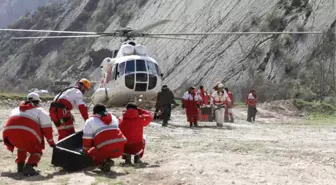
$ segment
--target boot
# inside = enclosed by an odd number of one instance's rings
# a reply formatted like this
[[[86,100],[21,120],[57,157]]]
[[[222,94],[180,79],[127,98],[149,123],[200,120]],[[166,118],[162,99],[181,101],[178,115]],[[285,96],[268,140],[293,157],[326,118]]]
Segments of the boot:
[[[25,163],[17,163],[17,169],[18,173],[22,173],[23,172],[24,164]]]
[[[131,159],[131,155],[124,155],[125,163],[126,164],[131,165],[132,164]]]
[[[34,169],[32,164],[26,164],[23,168],[24,177],[25,176],[33,176],[38,175],[38,172]]]
[[[104,159],[103,163],[99,166],[99,169],[104,172],[108,172],[110,171],[112,166],[114,165],[114,161],[110,159]]]
[[[234,119],[232,117],[230,121],[232,123],[234,123]]]
[[[190,124],[190,128],[193,127],[193,123],[191,121]]]
[[[198,127],[198,123],[196,122],[194,122],[194,127]]]
[[[134,158],[134,164],[137,164],[141,163],[140,157],[137,155],[135,155]]]

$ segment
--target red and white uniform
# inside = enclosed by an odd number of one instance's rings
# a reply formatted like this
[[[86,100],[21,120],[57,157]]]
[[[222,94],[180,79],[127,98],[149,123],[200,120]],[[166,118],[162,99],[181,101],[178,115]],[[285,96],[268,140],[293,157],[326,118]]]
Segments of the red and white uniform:
[[[83,152],[87,153],[96,163],[98,165],[102,164],[103,160],[107,158],[118,158],[123,154],[124,150],[124,146],[127,141],[125,137],[122,133],[118,127],[119,122],[117,117],[113,116],[110,121],[106,122],[98,115],[94,115],[88,119],[85,124],[83,131]]]
[[[204,89],[199,89],[197,93],[198,93],[201,98],[202,98],[201,105],[208,105],[208,101],[209,95]]]
[[[255,96],[251,93],[250,92],[246,101],[246,105],[250,106],[251,107],[256,107],[258,101],[256,96]]]
[[[3,139],[5,144],[12,153],[15,147],[18,149],[16,163],[25,163],[27,152],[31,154],[26,164],[30,164],[37,167],[37,164],[40,160],[43,150],[45,146],[44,137],[46,137],[48,144],[51,146],[55,145],[52,134],[52,124],[49,116],[47,112],[40,107],[35,107],[31,103],[23,104],[13,110],[12,111],[4,127],[3,135]]]
[[[232,111],[233,105],[233,96],[231,91],[228,91],[227,93],[230,100],[231,101],[227,101],[227,106],[225,110],[225,117],[227,117],[227,116],[231,118],[232,119],[233,119],[233,115]]]
[[[193,123],[197,122],[198,116],[198,106],[202,100],[201,96],[200,96],[196,93],[192,94],[188,92],[187,92],[183,95],[182,99],[182,103],[183,103],[186,110],[186,113],[188,122]]]
[[[83,95],[81,91],[79,89],[75,88],[70,88],[62,93],[62,94],[56,96],[54,100],[55,102],[64,106],[64,108],[60,107],[52,107],[51,105],[50,112],[50,116],[52,120],[55,124],[58,130],[59,136],[58,140],[60,140],[74,133],[75,132],[74,125],[74,119],[72,113],[71,115],[71,110],[74,108],[78,108],[84,120],[88,120],[88,111],[84,101],[83,100]]]
[[[223,123],[225,119],[225,108],[228,102],[230,102],[228,94],[224,91],[215,91],[212,95],[212,97],[211,104],[214,105],[215,115],[215,119],[217,124],[223,124]]]
[[[119,127],[120,129],[127,139],[127,144],[125,144],[124,153],[126,155],[138,155],[141,159],[144,153],[146,141],[143,135],[143,128],[148,125],[153,119],[151,113],[143,109],[139,108],[137,110],[135,109],[129,109],[123,114],[123,118],[120,118],[120,123]]]
[[[228,94],[224,91],[220,91],[222,92],[215,91],[212,95],[212,99],[211,103],[217,105],[221,105],[226,104],[229,100],[230,102]]]

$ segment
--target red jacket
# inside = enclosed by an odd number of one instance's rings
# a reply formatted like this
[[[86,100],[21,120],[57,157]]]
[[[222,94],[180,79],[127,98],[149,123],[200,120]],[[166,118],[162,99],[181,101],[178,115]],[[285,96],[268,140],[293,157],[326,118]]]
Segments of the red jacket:
[[[124,113],[122,118],[120,118],[120,122],[119,127],[123,134],[127,139],[127,144],[131,144],[138,143],[143,141],[143,127],[147,126],[153,119],[152,115],[147,111],[140,108],[137,109],[139,110],[133,109],[129,109]]]
[[[251,107],[256,107],[256,106],[258,102],[257,96],[252,94],[253,93],[250,93],[247,98],[246,102],[246,106],[247,105]]]
[[[20,140],[23,145],[28,142],[34,143],[36,148],[44,149],[44,137],[46,138],[48,143],[50,146],[55,145],[53,138],[52,132],[53,132],[52,128],[51,121],[47,112],[40,107],[35,107],[31,104],[21,104],[18,108],[14,109],[11,113],[8,120],[4,126],[3,137],[4,141],[8,137]],[[10,151],[13,153],[14,147],[8,143],[4,143]]]
[[[126,139],[118,127],[118,118],[110,114],[111,115],[111,119],[106,122],[105,123],[99,115],[94,115],[86,121],[83,131],[83,151],[86,152],[92,148],[90,147],[95,147],[101,150],[108,150],[112,151],[116,149],[117,148],[123,148],[124,144],[126,143]]]
[[[228,91],[228,95],[231,101],[232,106],[234,101],[233,99],[233,96],[231,91]]]

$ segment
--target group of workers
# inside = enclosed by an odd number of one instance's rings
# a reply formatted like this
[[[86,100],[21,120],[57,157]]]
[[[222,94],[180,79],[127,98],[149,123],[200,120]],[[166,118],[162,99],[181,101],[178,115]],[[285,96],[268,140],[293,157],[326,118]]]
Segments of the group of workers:
[[[68,88],[57,95],[50,106],[49,113],[40,107],[41,99],[37,93],[29,93],[25,102],[21,102],[19,106],[12,111],[4,127],[3,134],[3,140],[6,147],[12,152],[17,148],[17,156],[16,160],[18,173],[22,173],[26,176],[30,176],[38,174],[34,167],[37,166],[43,153],[45,142],[45,137],[50,147],[55,148],[55,143],[53,137],[52,121],[55,125],[59,135],[58,139],[59,141],[74,133],[75,133],[74,120],[71,110],[77,106],[85,122],[83,130],[83,146],[79,153],[90,157],[102,171],[107,172],[115,163],[110,159],[122,157],[127,165],[132,163],[132,154],[134,157],[134,163],[140,163],[145,149],[145,139],[143,135],[143,128],[149,124],[153,119],[151,113],[132,104],[127,105],[122,117],[118,118],[107,111],[107,108],[101,104],[96,104],[93,109],[93,114],[89,117],[88,110],[83,99],[83,94],[90,88],[91,84],[89,80],[85,79],[81,79],[75,86]],[[26,162],[27,153],[31,154]]]
[[[78,108],[85,122],[83,130],[83,145],[80,154],[89,156],[103,172],[107,172],[114,164],[113,158],[117,158],[122,157],[127,165],[132,163],[132,154],[134,157],[134,163],[140,163],[144,153],[146,141],[143,135],[143,128],[149,124],[153,119],[151,113],[132,104],[127,105],[122,117],[118,118],[107,111],[107,108],[101,104],[96,104],[90,117],[87,108],[83,99],[83,95],[91,86],[90,80],[82,79],[73,87],[68,88],[56,95],[49,109],[49,113],[40,107],[41,99],[37,93],[29,93],[26,101],[20,103],[19,107],[15,108],[11,113],[4,127],[3,134],[3,141],[7,148],[12,152],[17,148],[17,156],[16,160],[18,173],[22,173],[27,176],[38,174],[34,168],[39,163],[45,143],[44,137],[51,148],[55,147],[53,136],[52,121],[58,130],[59,141],[75,133],[74,122],[74,118],[70,111],[76,107]],[[205,90],[202,85],[197,92],[195,87],[190,87],[188,91],[183,95],[182,100],[190,127],[198,126],[198,119],[200,106],[208,105],[210,99],[210,104],[213,108],[217,125],[221,125],[225,121],[234,122],[232,111],[233,97],[228,88],[224,88],[223,83],[218,83],[213,87],[214,92],[210,96]],[[157,109],[154,114],[154,119],[157,115],[157,111],[161,109],[163,120],[163,126],[167,126],[171,115],[172,108],[171,104],[177,105],[172,92],[165,84],[157,95]],[[255,120],[257,97],[255,91],[251,90],[246,102],[248,106],[248,116],[247,121]],[[27,153],[31,154],[26,162]]]
[[[187,119],[190,127],[197,127],[200,115],[200,111],[201,107],[206,107],[210,106],[213,110],[212,114],[218,126],[222,126],[223,122],[234,122],[233,114],[232,110],[234,103],[233,95],[231,91],[221,83],[217,82],[213,88],[213,92],[209,94],[202,85],[197,91],[195,87],[190,87],[188,91],[183,94],[182,101],[182,106],[185,110]],[[167,127],[171,114],[171,104],[176,104],[172,91],[165,84],[159,94],[158,92],[157,98],[156,109],[154,115],[155,119],[159,118],[158,111],[160,110],[163,121],[162,125]],[[257,111],[256,107],[257,103],[257,98],[255,90],[251,90],[246,100],[246,104],[248,107],[247,121],[251,122],[256,120],[255,118]]]

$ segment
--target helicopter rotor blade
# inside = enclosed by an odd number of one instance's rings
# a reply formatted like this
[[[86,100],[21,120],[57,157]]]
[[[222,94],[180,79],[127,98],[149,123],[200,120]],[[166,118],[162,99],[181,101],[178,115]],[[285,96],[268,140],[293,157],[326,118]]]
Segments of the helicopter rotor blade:
[[[136,29],[131,32],[143,32],[158,26],[162,24],[164,24],[172,20],[168,19],[162,19],[160,20],[159,20],[155,22],[145,26],[139,29]]]
[[[259,33],[260,35],[267,34],[265,35],[272,34],[323,34],[323,32],[319,31],[315,31],[297,32],[289,32],[283,31],[285,32],[208,32],[190,33],[148,33],[144,34],[149,36],[151,35],[155,36],[157,35],[158,36],[179,36],[196,35],[194,36],[201,35],[245,35],[254,34],[258,35]]]
[[[173,37],[159,36],[146,36],[143,38],[151,38],[164,39],[168,39],[181,40],[196,41],[200,41],[197,39],[185,38]]]
[[[61,33],[78,34],[83,34],[88,35],[99,34],[96,32],[86,32],[70,31],[64,31],[48,30],[38,30],[22,29],[4,29],[0,28],[0,31],[4,31],[21,32],[35,32],[52,33]]]
[[[48,39],[63,38],[87,38],[102,37],[99,35],[73,35],[69,36],[45,36],[29,37],[13,37],[10,39],[15,40],[30,39]]]

